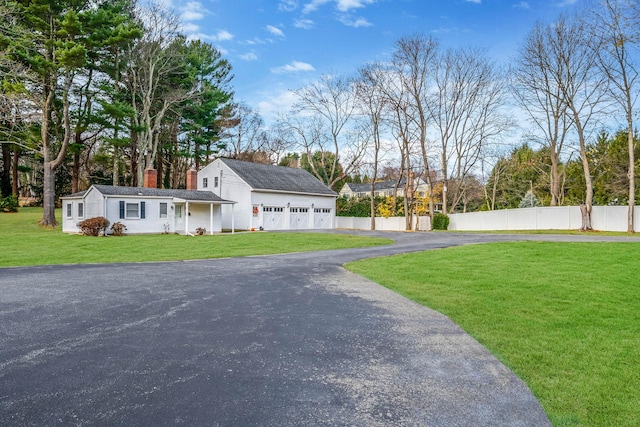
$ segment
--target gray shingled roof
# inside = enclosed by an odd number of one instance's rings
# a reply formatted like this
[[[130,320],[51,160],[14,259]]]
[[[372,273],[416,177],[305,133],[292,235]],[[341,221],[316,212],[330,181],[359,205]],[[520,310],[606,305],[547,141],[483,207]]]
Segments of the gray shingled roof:
[[[198,201],[228,203],[234,203],[234,202],[222,199],[212,192],[208,191],[181,190],[179,189],[165,189],[137,187],[109,186],[107,185],[93,185],[101,194],[108,196],[131,196],[154,197],[168,197],[177,198],[189,201]],[[67,197],[82,197],[87,191],[72,194]]]
[[[369,192],[371,189],[371,183],[346,183],[352,191],[356,193],[365,192]],[[385,190],[388,189],[390,190],[394,188],[398,180],[387,180],[387,181],[374,182],[374,187],[375,191]],[[400,182],[399,187],[400,188],[403,186],[406,180],[404,177]]]
[[[337,194],[316,178],[304,169],[300,169],[280,166],[267,165],[248,162],[224,158],[219,159],[229,167],[254,190],[266,190],[323,195],[333,196],[337,196]]]

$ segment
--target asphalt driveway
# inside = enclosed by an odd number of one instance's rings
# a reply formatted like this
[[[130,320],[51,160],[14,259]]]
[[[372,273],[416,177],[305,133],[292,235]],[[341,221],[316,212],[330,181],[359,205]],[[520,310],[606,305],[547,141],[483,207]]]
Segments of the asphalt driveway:
[[[37,267],[0,269],[0,425],[142,425],[301,426],[306,425],[401,426],[542,426],[550,424],[538,403],[519,379],[447,318],[339,267],[348,260],[469,243],[542,237],[424,233],[381,233],[396,240],[393,246],[287,255],[181,262]],[[575,240],[576,236],[554,236],[560,240]]]

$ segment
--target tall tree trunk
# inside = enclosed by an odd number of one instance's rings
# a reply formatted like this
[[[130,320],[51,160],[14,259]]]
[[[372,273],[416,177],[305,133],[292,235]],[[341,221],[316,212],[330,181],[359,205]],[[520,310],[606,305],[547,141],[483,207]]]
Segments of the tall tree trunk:
[[[80,160],[80,153],[76,151],[73,155],[72,174],[71,185],[72,183],[72,193],[77,193],[79,190],[79,182]],[[76,139],[78,136],[76,134]]]
[[[3,161],[2,180],[2,186],[0,190],[1,197],[7,197],[12,194],[11,173],[11,146],[8,144],[0,144],[2,147],[2,157]]]
[[[138,152],[137,154],[138,148],[138,132],[131,132],[131,156],[130,160],[131,166],[130,174],[131,172],[131,187],[139,187],[138,174]]]
[[[629,163],[628,177],[629,181],[629,190],[628,213],[628,233],[634,233],[634,219],[635,197],[635,165],[634,142],[634,138],[633,131],[630,124],[628,131],[628,141]]]
[[[582,220],[582,225],[580,229],[582,231],[587,231],[592,230],[591,218],[593,195],[593,187],[589,164],[586,151],[586,144],[584,136],[584,132],[581,127],[579,119],[576,114],[575,118],[580,144],[580,150],[584,176],[585,180],[586,188],[585,200],[583,204],[581,204]]]
[[[119,155],[119,151],[118,147],[114,144],[113,149],[113,162],[112,181],[112,185],[114,186],[118,186],[119,184],[119,168],[120,164]]]
[[[551,150],[551,154],[550,158],[551,162],[551,181],[550,185],[551,199],[550,206],[557,206],[559,203],[559,164],[558,157],[554,150],[556,150],[552,144]]]
[[[43,184],[43,216],[40,225],[48,227],[54,227],[58,225],[55,215],[55,168],[53,167],[53,163],[50,159],[49,150],[47,149],[44,154],[44,160],[43,167],[44,171]]]
[[[157,187],[159,188],[163,188],[164,176],[164,166],[163,149],[159,148],[156,161],[157,163]]]
[[[12,195],[19,197],[19,177],[18,173],[19,157],[20,151],[18,146],[14,145],[13,155],[12,162]]]

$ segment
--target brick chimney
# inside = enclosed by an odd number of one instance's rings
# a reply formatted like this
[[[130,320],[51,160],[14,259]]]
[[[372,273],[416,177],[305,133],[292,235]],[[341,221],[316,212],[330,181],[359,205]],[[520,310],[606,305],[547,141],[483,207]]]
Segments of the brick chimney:
[[[152,168],[148,168],[144,170],[144,176],[143,183],[145,188],[157,188],[157,170],[156,170]]]
[[[198,179],[197,175],[197,171],[195,169],[191,169],[187,171],[186,182],[186,189],[189,190],[197,190],[197,184],[198,186],[197,179]]]

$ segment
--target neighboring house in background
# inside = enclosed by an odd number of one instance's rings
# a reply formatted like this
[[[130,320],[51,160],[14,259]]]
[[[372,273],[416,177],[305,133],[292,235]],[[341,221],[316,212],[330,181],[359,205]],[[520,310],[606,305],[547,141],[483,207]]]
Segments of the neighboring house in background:
[[[235,229],[260,229],[271,230],[294,229],[322,229],[335,227],[336,193],[304,169],[253,163],[223,158],[218,158],[198,172],[197,188],[201,191],[211,191],[221,198],[235,201]],[[222,208],[222,228],[229,228],[232,219],[231,207],[225,204]]]
[[[195,234],[197,228],[205,228],[209,234],[222,231],[222,206],[230,206],[229,229],[233,229],[233,201],[223,200],[211,191],[195,191],[197,175],[196,171],[189,171],[186,187],[195,189],[180,190],[156,189],[155,170],[147,169],[145,173],[145,187],[125,187],[101,185],[92,185],[88,190],[70,195],[62,198],[62,232],[75,233],[81,232],[77,224],[85,219],[96,217],[106,217],[111,223],[122,222],[127,228],[127,234],[156,234],[163,233]]]
[[[404,191],[405,187],[406,179],[403,178],[398,185],[397,179],[393,180],[379,181],[374,183],[374,188],[375,196],[384,197],[393,196],[394,190],[397,184],[397,197],[404,197],[405,193]],[[361,198],[370,196],[371,192],[371,183],[345,183],[339,194],[341,197],[352,198]],[[418,195],[422,195],[427,194],[429,188],[427,183],[420,178],[418,178],[413,180],[414,192]]]

